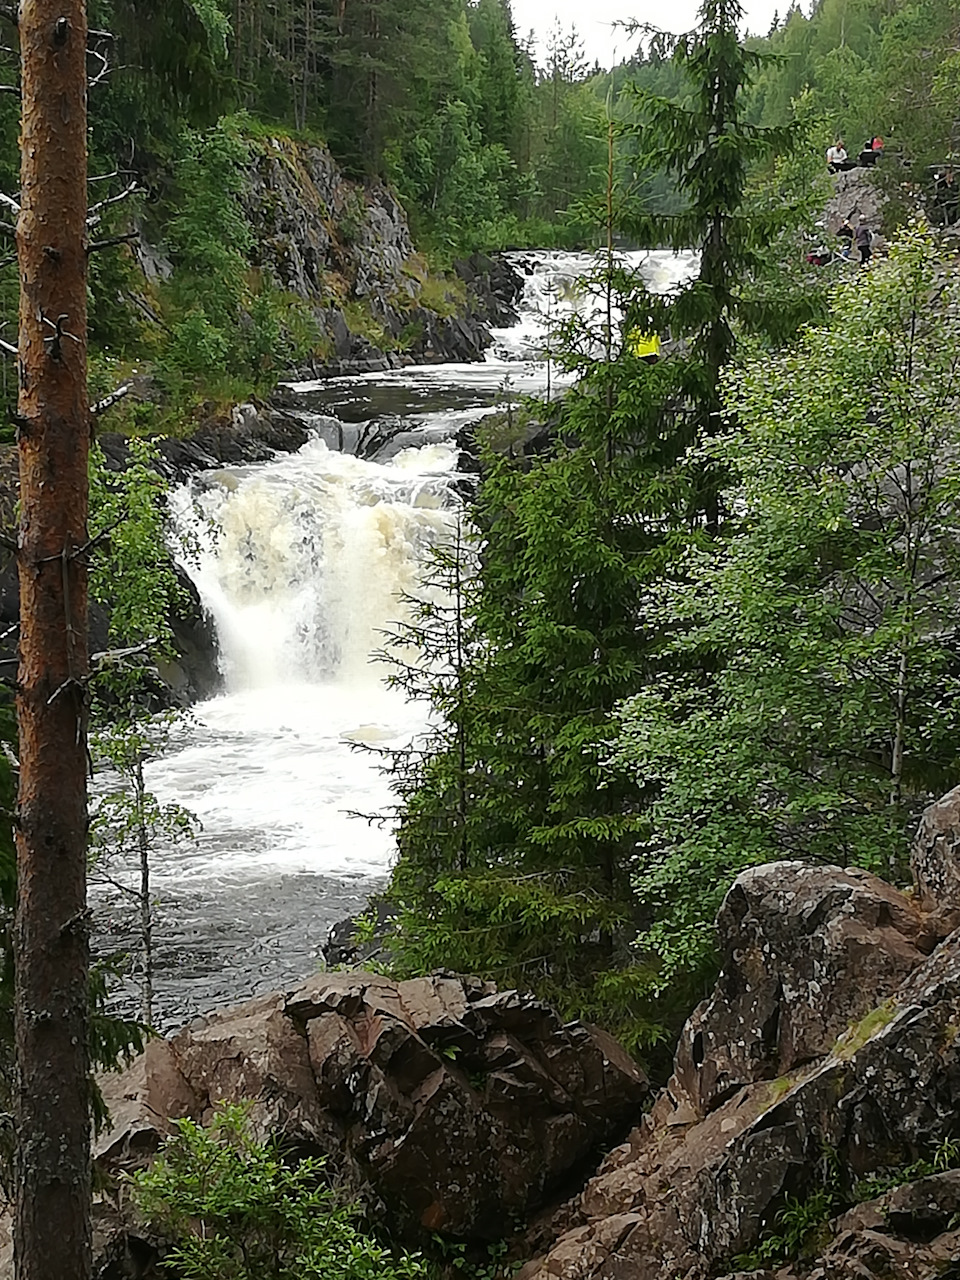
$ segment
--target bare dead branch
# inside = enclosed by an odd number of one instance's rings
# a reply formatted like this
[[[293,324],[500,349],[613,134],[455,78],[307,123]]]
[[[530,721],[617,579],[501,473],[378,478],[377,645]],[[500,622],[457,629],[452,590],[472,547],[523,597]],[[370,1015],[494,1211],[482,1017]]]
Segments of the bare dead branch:
[[[1,351],[15,358],[19,355],[18,347],[4,340],[0,339],[0,351]]]
[[[90,228],[98,225],[101,220],[103,210],[110,206],[126,200],[134,194],[142,191],[135,178],[120,192],[90,206],[87,213],[86,224]]]
[[[12,210],[15,214],[19,216],[21,209],[20,204],[12,197],[1,191],[0,192],[0,206],[4,206]]]
[[[153,637],[137,645],[119,649],[114,649],[95,653],[90,656],[90,664],[93,671],[101,667],[115,665],[131,657],[146,654],[160,642],[158,637]]]
[[[90,406],[90,414],[95,417],[100,416],[126,396],[133,388],[133,384],[129,383],[121,386],[110,393]]]
[[[88,90],[91,89],[101,82],[111,69],[107,56],[98,50],[94,49],[88,49],[87,56],[98,60],[100,65],[98,70],[92,75],[88,77],[87,82]]]
[[[10,94],[20,97],[20,90],[19,86],[13,85],[0,85],[0,94]]]
[[[125,243],[132,243],[139,240],[139,233],[132,232],[89,243],[86,251],[88,255],[99,250]]]
[[[0,7],[0,18],[12,23],[16,28],[19,25],[18,14],[16,7],[8,4],[2,4]]]
[[[134,175],[136,171],[131,169],[124,169],[118,168],[108,173],[93,175],[87,178],[88,184],[112,180],[121,176],[126,177]]]

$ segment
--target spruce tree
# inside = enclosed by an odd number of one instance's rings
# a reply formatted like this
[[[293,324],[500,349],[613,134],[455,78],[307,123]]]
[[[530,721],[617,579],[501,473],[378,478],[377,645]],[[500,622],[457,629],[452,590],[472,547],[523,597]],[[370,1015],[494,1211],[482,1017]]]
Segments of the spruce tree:
[[[558,358],[579,380],[553,413],[556,445],[546,458],[491,462],[472,514],[480,530],[481,573],[469,610],[470,647],[462,706],[446,706],[447,736],[423,762],[399,824],[400,859],[392,885],[401,909],[396,952],[408,971],[442,963],[536,990],[570,1012],[608,1023],[635,1046],[651,1045],[664,1030],[644,999],[652,980],[649,963],[630,946],[647,913],[630,882],[651,796],[642,780],[608,764],[616,706],[661,671],[663,638],[648,619],[650,595],[676,571],[678,549],[717,526],[716,482],[698,466],[680,465],[690,444],[719,426],[720,375],[741,326],[761,326],[768,313],[759,281],[771,225],[745,217],[748,168],[785,141],[782,133],[765,134],[743,123],[740,96],[754,60],[736,38],[740,7],[729,0],[706,0],[699,31],[678,41],[672,53],[693,91],[683,106],[638,94],[642,124],[646,160],[668,170],[687,205],[670,219],[648,209],[626,214],[614,188],[612,146],[605,210],[608,249],[590,286],[602,302],[593,321],[569,321]],[[674,297],[656,298],[620,267],[612,250],[615,223],[629,226],[652,242],[701,250],[701,273]],[[623,313],[626,327],[683,335],[684,350],[652,367],[634,354],[616,325]],[[468,799],[455,842],[441,837],[440,814],[449,814],[453,778],[466,778]],[[463,724],[469,724],[466,760],[459,758]]]

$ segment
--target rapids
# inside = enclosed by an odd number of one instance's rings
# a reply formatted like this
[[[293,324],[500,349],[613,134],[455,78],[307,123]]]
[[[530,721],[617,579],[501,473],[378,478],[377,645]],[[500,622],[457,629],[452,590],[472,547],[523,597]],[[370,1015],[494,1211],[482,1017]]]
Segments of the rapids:
[[[195,812],[203,827],[195,841],[157,847],[152,860],[158,1025],[169,1026],[205,1009],[297,981],[320,963],[320,947],[333,922],[359,909],[388,873],[393,850],[389,824],[365,819],[389,814],[393,796],[368,747],[404,745],[426,725],[427,710],[384,685],[385,666],[374,659],[390,626],[403,616],[405,594],[416,590],[425,554],[448,537],[460,505],[454,436],[462,425],[522,394],[554,394],[563,387],[545,356],[549,323],[565,310],[596,311],[600,300],[576,288],[576,279],[594,264],[593,255],[519,254],[527,278],[519,325],[497,333],[485,364],[429,366],[286,387],[316,436],[297,452],[254,467],[234,467],[202,474],[173,495],[175,524],[197,550],[184,562],[217,626],[224,693],[197,706],[165,756],[147,765],[147,784],[162,802],[174,801]],[[136,951],[132,906],[116,889],[93,880],[97,951]],[[403,419],[404,431],[372,462],[330,447],[332,418],[340,441],[381,416]],[[664,291],[691,274],[696,259],[662,252],[626,256],[653,288]],[[120,984],[119,1006],[136,1009],[136,972]],[[110,868],[117,880],[134,882],[133,865]]]

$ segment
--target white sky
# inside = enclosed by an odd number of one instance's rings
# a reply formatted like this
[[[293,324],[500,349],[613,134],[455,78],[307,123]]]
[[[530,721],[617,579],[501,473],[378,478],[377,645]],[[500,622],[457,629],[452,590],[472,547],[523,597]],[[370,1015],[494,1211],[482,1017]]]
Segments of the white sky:
[[[612,66],[633,52],[636,42],[630,40],[624,30],[615,27],[615,22],[633,20],[677,32],[690,29],[695,25],[699,0],[510,0],[517,36],[524,39],[532,28],[536,33],[541,54],[543,41],[558,19],[565,31],[574,26],[584,43],[587,56],[591,63],[595,58],[605,67]],[[742,0],[747,31],[766,34],[775,11],[779,10],[782,16],[789,6],[789,0]]]

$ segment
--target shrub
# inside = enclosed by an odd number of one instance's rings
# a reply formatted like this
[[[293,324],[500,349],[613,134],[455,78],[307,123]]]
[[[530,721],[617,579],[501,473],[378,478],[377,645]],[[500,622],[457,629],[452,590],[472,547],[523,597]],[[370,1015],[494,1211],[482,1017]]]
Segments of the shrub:
[[[184,1280],[349,1280],[420,1280],[427,1275],[419,1254],[392,1253],[358,1230],[358,1207],[345,1203],[327,1181],[322,1159],[288,1162],[276,1146],[259,1144],[251,1134],[247,1105],[224,1106],[219,1109],[209,1129],[185,1119],[176,1122],[177,1132],[167,1140],[152,1167],[132,1177],[138,1204],[152,1225],[176,1242],[164,1259],[164,1266]]]

